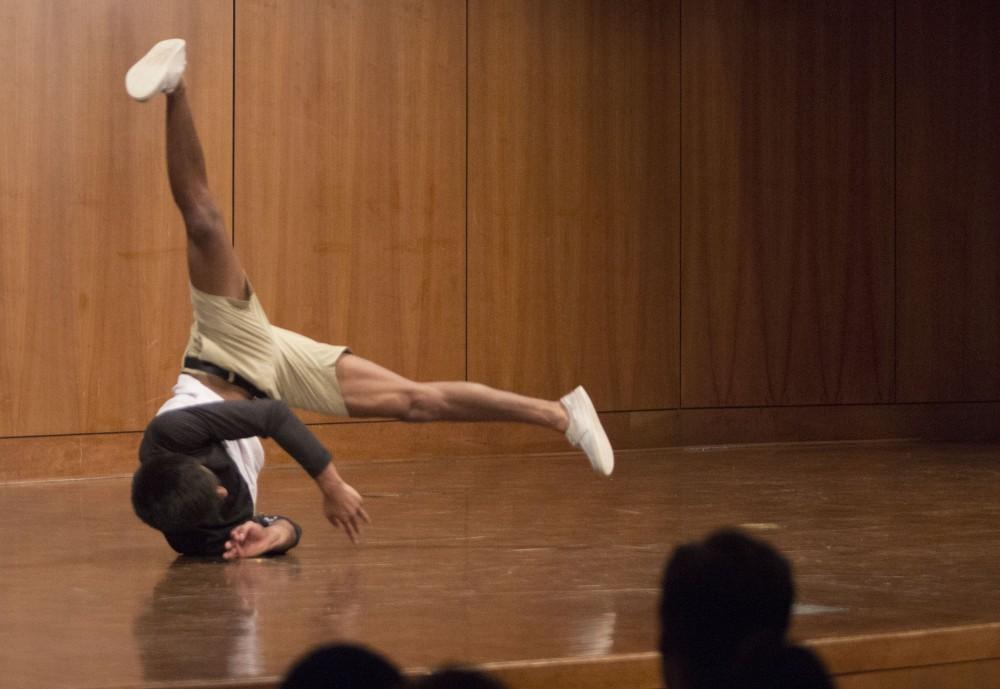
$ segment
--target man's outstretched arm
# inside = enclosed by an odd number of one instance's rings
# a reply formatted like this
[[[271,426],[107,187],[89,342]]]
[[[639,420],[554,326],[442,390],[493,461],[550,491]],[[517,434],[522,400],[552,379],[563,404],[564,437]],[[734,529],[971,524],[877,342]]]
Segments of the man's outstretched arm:
[[[257,399],[217,402],[187,407],[158,415],[147,427],[140,450],[140,457],[150,457],[160,452],[181,453],[194,452],[212,443],[256,436],[271,437],[302,466],[316,482],[322,493],[324,514],[334,526],[342,526],[353,542],[357,542],[362,521],[370,523],[369,517],[361,506],[363,501],[358,492],[341,478],[334,465],[329,452],[309,430],[291,411],[285,403],[277,400]]]

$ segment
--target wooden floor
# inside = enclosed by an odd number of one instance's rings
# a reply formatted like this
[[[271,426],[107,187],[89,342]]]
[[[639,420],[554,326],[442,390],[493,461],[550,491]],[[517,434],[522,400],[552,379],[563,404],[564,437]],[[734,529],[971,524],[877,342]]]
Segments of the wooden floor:
[[[271,686],[297,656],[321,641],[352,640],[370,644],[411,670],[453,660],[489,665],[518,687],[641,689],[658,686],[655,611],[661,567],[670,548],[720,525],[740,525],[777,544],[794,562],[800,596],[793,634],[816,647],[840,677],[840,686],[982,686],[983,677],[998,678],[1000,647],[1000,446],[924,445],[887,443],[660,450],[620,453],[614,479],[600,480],[577,455],[341,463],[342,474],[364,493],[374,522],[357,548],[323,522],[316,490],[296,468],[268,468],[262,477],[260,509],[296,516],[306,529],[303,543],[291,556],[232,564],[177,560],[158,534],[142,526],[130,513],[127,478],[0,485],[0,687]]]

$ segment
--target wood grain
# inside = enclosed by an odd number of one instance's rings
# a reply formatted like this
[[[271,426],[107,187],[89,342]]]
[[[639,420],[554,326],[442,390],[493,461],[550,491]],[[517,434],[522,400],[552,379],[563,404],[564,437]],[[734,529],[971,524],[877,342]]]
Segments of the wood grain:
[[[978,689],[1000,685],[1000,659],[986,659],[975,661],[876,671],[858,674],[840,675],[836,676],[837,688],[842,689]]]
[[[320,2],[279,3],[251,0],[237,5],[236,246],[273,322],[322,341],[350,345],[356,353],[415,379],[460,379],[464,377],[465,304],[464,213],[465,119],[465,4],[457,0]]]
[[[189,75],[215,191],[227,213],[230,205],[232,8],[223,3],[146,0],[5,0],[0,3],[0,44],[6,46],[6,96],[0,100],[0,228],[0,436],[135,430],[143,427],[175,378],[190,322],[182,223],[171,201],[164,169],[163,98],[139,105],[124,94],[124,72],[158,40],[176,35],[187,38],[191,60]]]
[[[1000,273],[997,268],[1000,252],[1000,137],[996,132],[1000,114],[1000,51],[996,48],[1000,27],[1000,5],[986,1],[928,3],[900,0],[897,11],[897,87],[898,397],[899,401],[991,400],[1000,398],[1000,336]]]
[[[160,536],[133,517],[127,499],[128,479],[0,486],[2,562],[0,646],[1,686],[23,688],[272,686],[297,657],[316,644],[338,641],[365,643],[412,671],[453,660],[496,668],[518,688],[653,689],[656,685],[656,608],[664,561],[675,545],[701,537],[721,524],[737,524],[776,545],[793,563],[799,604],[790,635],[817,648],[835,672],[877,680],[847,685],[873,687],[882,672],[916,677],[937,675],[937,683],[913,683],[920,688],[969,686],[970,663],[995,672],[1000,645],[997,547],[1000,543],[1000,476],[995,467],[1000,445],[875,444],[661,450],[623,453],[612,481],[595,477],[582,457],[517,456],[344,463],[340,470],[363,494],[373,521],[356,547],[324,520],[315,487],[299,469],[264,470],[260,487],[260,509],[290,515],[303,525],[304,540],[289,556],[229,564],[176,557]]]
[[[861,0],[775,2],[699,2],[683,7],[683,99],[682,402],[687,407],[875,402],[892,400],[893,374],[892,3]]]
[[[678,122],[678,2],[472,0],[469,11],[469,378],[549,399],[583,383],[601,410],[619,410],[673,407],[678,404]]]

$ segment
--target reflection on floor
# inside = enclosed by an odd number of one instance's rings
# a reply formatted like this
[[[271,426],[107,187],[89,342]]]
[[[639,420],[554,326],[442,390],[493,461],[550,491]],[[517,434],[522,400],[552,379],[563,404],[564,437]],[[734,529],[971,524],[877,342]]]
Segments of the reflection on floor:
[[[1000,446],[936,446],[886,443],[657,450],[620,453],[613,479],[601,479],[576,455],[343,463],[341,471],[364,495],[374,522],[357,548],[323,521],[318,493],[303,473],[290,467],[264,471],[259,508],[295,516],[306,528],[302,545],[290,556],[231,564],[177,559],[161,539],[130,515],[127,478],[0,486],[2,560],[0,564],[0,687],[136,687],[178,681],[232,680],[239,686],[272,683],[296,657],[317,643],[347,639],[373,645],[409,669],[455,660],[511,668],[533,661],[567,663],[636,658],[643,678],[628,680],[655,684],[655,608],[662,565],[671,547],[722,525],[741,525],[782,548],[794,562],[800,594],[793,635],[830,648],[831,662],[864,670],[865,660],[838,654],[838,640],[937,629],[979,630],[977,654],[993,653],[1000,640],[1000,499]],[[613,681],[590,672],[591,686]]]

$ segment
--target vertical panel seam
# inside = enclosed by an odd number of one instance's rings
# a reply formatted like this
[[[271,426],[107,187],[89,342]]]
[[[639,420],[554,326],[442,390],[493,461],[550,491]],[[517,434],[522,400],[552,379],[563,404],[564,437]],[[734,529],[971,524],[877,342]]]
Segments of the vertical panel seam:
[[[893,81],[892,85],[893,103],[892,134],[892,160],[893,164],[892,187],[893,287],[893,366],[892,371],[891,394],[890,398],[893,403],[897,402],[899,397],[898,385],[899,377],[899,338],[898,315],[900,304],[898,286],[898,230],[897,201],[898,189],[897,166],[898,159],[897,138],[898,121],[897,116],[898,51],[897,27],[898,23],[898,0],[893,1]]]
[[[678,301],[677,332],[677,372],[678,370],[676,408],[683,408],[683,282],[682,276],[683,264],[683,229],[684,225],[683,206],[683,187],[684,183],[683,168],[683,25],[682,21],[683,13],[683,0],[678,0],[677,40],[678,44],[678,156],[678,203],[677,276],[677,297]]]
[[[231,76],[231,220],[231,243],[235,249],[236,227],[236,119],[236,104],[237,100],[236,87],[236,71],[237,17],[236,6],[237,0],[232,0],[232,42],[231,53],[232,57]]]
[[[464,294],[465,300],[464,326],[465,330],[464,352],[465,356],[465,380],[469,381],[469,260],[469,158],[469,120],[470,108],[469,85],[470,64],[469,57],[469,22],[470,4],[469,0],[465,0],[465,131],[465,229],[465,250],[464,254],[465,272]]]

